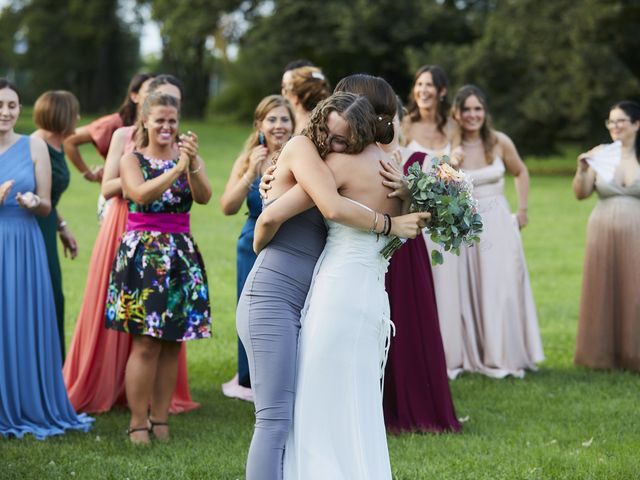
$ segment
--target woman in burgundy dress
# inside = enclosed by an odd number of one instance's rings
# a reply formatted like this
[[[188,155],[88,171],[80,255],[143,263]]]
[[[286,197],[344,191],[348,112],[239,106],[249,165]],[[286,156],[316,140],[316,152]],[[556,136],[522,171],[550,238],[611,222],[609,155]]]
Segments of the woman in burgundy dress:
[[[441,336],[429,255],[423,237],[409,240],[393,255],[386,276],[386,287],[391,309],[391,318],[395,325],[395,335],[392,339],[385,370],[383,403],[385,422],[388,432],[395,433],[406,431],[439,433],[449,431],[457,432],[461,428],[456,417],[448,381],[445,356]],[[417,162],[422,166],[426,156],[422,151],[411,154],[404,166],[405,175],[410,165]],[[400,120],[396,117],[394,121],[398,133]]]

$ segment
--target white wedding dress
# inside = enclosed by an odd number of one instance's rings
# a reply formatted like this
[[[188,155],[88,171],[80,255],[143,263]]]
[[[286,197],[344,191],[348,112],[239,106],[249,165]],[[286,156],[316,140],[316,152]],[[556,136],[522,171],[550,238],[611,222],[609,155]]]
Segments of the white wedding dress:
[[[284,480],[390,480],[391,474],[382,406],[381,379],[391,327],[388,298],[385,289],[385,274],[389,263],[378,253],[388,239],[328,221],[327,244],[317,263],[315,274],[301,319],[296,394],[293,425],[285,449]]]

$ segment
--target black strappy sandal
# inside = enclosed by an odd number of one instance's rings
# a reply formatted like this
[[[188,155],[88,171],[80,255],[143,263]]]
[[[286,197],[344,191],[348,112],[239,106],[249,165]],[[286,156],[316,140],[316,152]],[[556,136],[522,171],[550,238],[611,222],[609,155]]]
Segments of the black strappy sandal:
[[[148,427],[139,427],[133,428],[129,427],[126,432],[130,442],[137,445],[145,445],[149,444],[149,441],[145,442],[138,442],[134,441],[130,438],[132,433],[144,431],[151,432],[150,428]]]
[[[153,434],[156,438],[157,439],[162,442],[167,442],[171,439],[168,435],[166,438],[162,438],[155,435],[154,428],[158,426],[164,426],[168,427],[168,422],[163,422],[155,421],[150,418],[148,418],[149,426],[148,431]]]

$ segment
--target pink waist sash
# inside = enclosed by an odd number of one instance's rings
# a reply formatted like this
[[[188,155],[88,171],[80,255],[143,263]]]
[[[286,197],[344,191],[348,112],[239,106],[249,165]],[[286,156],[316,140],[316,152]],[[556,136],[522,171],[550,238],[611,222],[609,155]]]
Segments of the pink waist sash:
[[[190,233],[190,213],[149,213],[129,212],[126,227],[126,231],[157,231],[163,233]]]

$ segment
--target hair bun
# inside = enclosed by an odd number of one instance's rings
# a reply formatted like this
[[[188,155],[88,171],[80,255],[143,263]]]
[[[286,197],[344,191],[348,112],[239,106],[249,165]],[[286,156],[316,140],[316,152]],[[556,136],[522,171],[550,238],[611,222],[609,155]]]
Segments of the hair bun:
[[[382,144],[388,144],[392,142],[395,134],[392,119],[387,115],[378,115],[376,119],[376,124],[375,141]]]

